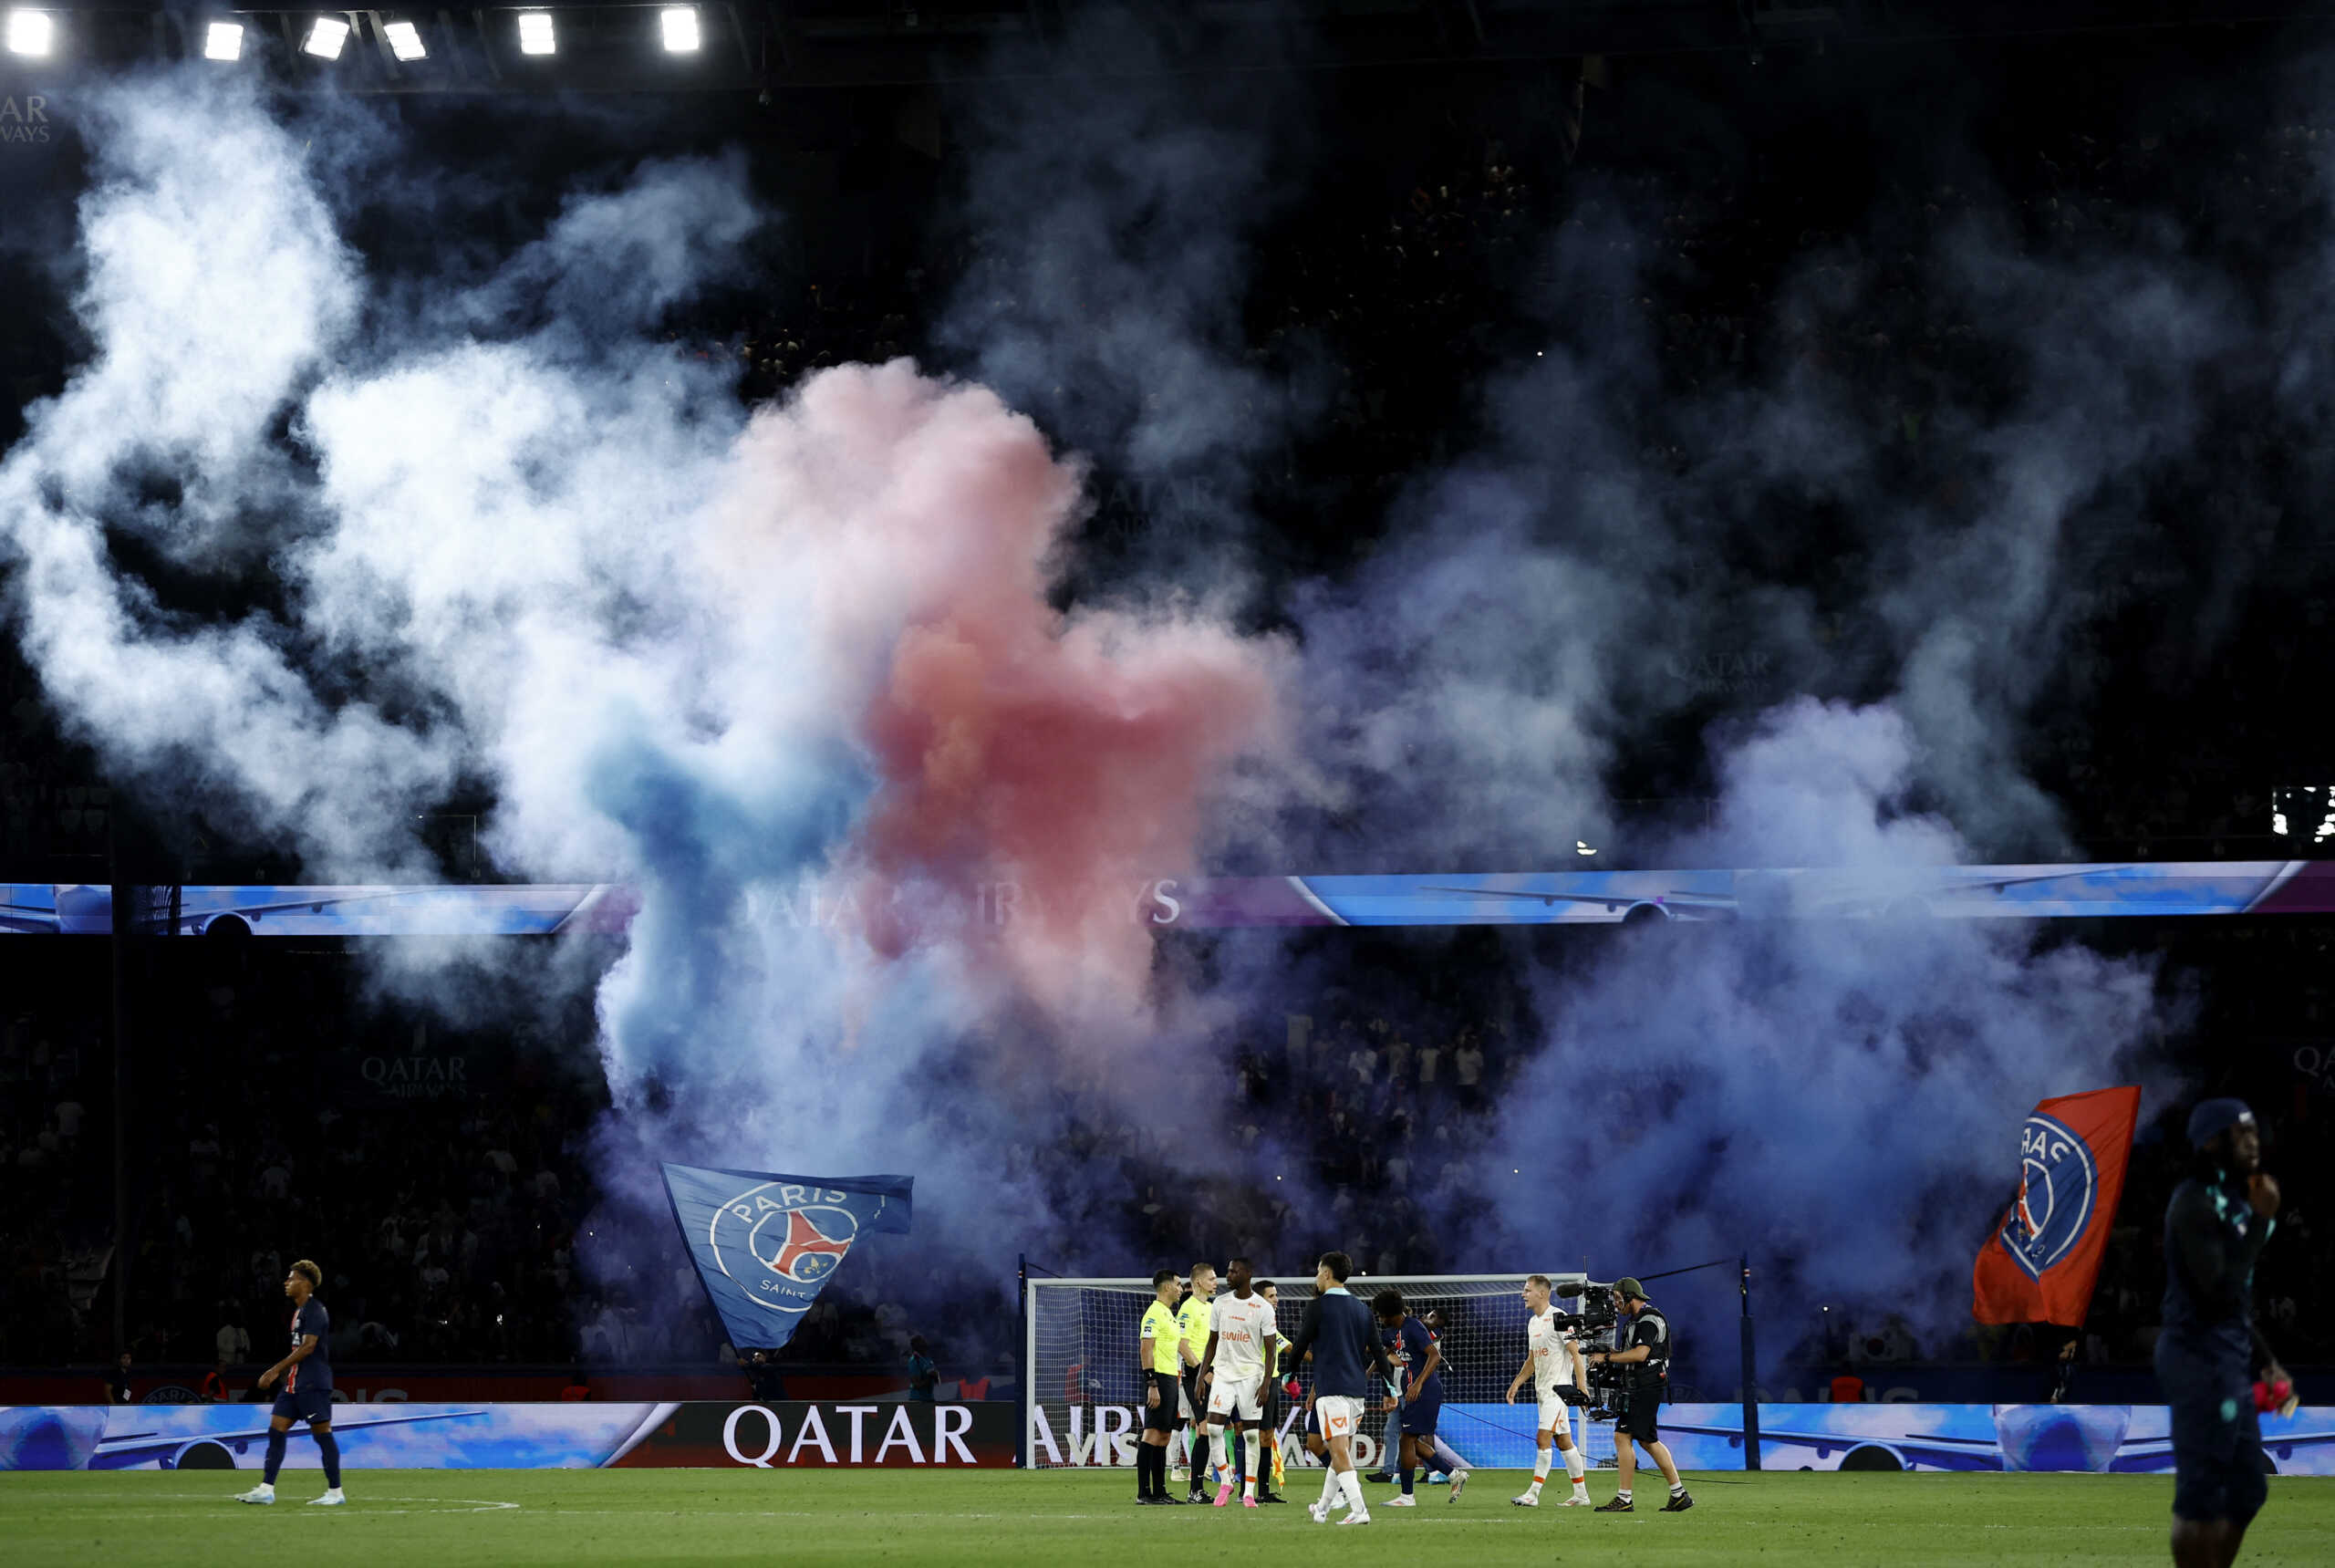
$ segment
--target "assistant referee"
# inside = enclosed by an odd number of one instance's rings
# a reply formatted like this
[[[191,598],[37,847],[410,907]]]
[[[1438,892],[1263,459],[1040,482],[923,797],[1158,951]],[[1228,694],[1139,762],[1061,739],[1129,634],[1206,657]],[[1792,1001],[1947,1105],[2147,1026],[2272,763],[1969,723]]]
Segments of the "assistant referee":
[[[1160,1269],[1154,1273],[1155,1301],[1146,1309],[1140,1328],[1139,1362],[1144,1387],[1145,1429],[1136,1453],[1137,1503],[1182,1505],[1183,1500],[1170,1496],[1168,1486],[1168,1447],[1178,1421],[1182,1339],[1182,1331],[1172,1303],[1179,1292],[1179,1277],[1174,1269]]]

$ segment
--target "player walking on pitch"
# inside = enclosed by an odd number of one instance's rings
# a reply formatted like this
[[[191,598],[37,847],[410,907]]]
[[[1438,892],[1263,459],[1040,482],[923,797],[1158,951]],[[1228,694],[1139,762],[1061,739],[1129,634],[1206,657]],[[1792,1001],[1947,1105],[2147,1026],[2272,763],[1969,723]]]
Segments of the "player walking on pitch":
[[[1535,1388],[1539,1406],[1533,1479],[1523,1494],[1510,1501],[1518,1506],[1536,1507],[1551,1467],[1551,1442],[1562,1452],[1572,1491],[1559,1506],[1592,1507],[1585,1483],[1585,1463],[1572,1437],[1570,1410],[1559,1393],[1559,1384],[1583,1385],[1586,1364],[1574,1334],[1559,1327],[1551,1303],[1551,1282],[1545,1274],[1529,1276],[1521,1294],[1531,1314],[1528,1323],[1528,1354],[1506,1393],[1507,1403],[1513,1404],[1529,1376]]]
[[[1278,1291],[1272,1281],[1252,1281],[1252,1291],[1264,1302],[1271,1327],[1271,1337],[1266,1350],[1267,1369],[1259,1446],[1242,1448],[1242,1467],[1261,1466],[1258,1500],[1261,1506],[1287,1501],[1273,1488],[1279,1447],[1283,1393],[1281,1379],[1287,1375],[1282,1367],[1289,1341],[1278,1329]]]
[[[1225,1508],[1232,1498],[1233,1487],[1221,1442],[1226,1417],[1236,1419],[1248,1459],[1242,1492],[1243,1508],[1258,1507],[1259,1434],[1267,1370],[1266,1360],[1277,1339],[1272,1306],[1251,1290],[1251,1269],[1248,1259],[1233,1258],[1227,1266],[1232,1294],[1217,1300],[1211,1306],[1211,1328],[1204,1355],[1210,1386],[1201,1442],[1217,1446],[1219,1470],[1225,1472],[1213,1503]]]
[[[339,1449],[331,1428],[332,1382],[328,1344],[328,1315],[323,1303],[313,1297],[322,1277],[317,1263],[305,1259],[293,1263],[285,1282],[284,1293],[292,1301],[291,1347],[286,1356],[257,1376],[256,1386],[265,1391],[280,1376],[285,1381],[274,1404],[269,1427],[263,1482],[237,1498],[244,1503],[271,1505],[275,1501],[275,1483],[285,1455],[288,1430],[296,1418],[307,1421],[319,1451],[327,1490],[309,1504],[338,1507],[347,1501],[341,1489]]]
[[[2175,1481],[2172,1502],[2171,1552],[2177,1568],[2230,1568],[2252,1521],[2268,1499],[2258,1415],[2267,1408],[2290,1415],[2296,1405],[2293,1385],[2253,1324],[2252,1288],[2256,1262],[2275,1228],[2282,1197],[2277,1181],[2261,1168],[2259,1130],[2250,1109],[2240,1100],[2217,1097],[2196,1106],[2187,1126],[2195,1166],[2168,1203],[2164,1225],[2166,1287],[2153,1364],[2169,1402]]]
[[[1290,1350],[1293,1364],[1312,1354],[1314,1363],[1315,1409],[1329,1454],[1322,1498],[1307,1510],[1316,1523],[1325,1523],[1338,1499],[1350,1510],[1341,1525],[1366,1524],[1371,1521],[1359,1476],[1353,1468],[1352,1441],[1358,1430],[1372,1377],[1390,1381],[1394,1373],[1383,1349],[1372,1309],[1345,1288],[1354,1265],[1342,1251],[1323,1253],[1316,1269],[1317,1297],[1309,1303]]]
[[[1389,1400],[1388,1446],[1396,1455],[1401,1492],[1386,1501],[1392,1507],[1415,1507],[1415,1474],[1422,1460],[1434,1463],[1433,1448],[1443,1393],[1439,1372],[1441,1355],[1439,1341],[1419,1318],[1408,1314],[1399,1292],[1390,1289],[1379,1293],[1373,1302],[1374,1315],[1385,1334],[1392,1337],[1396,1376],[1396,1397]],[[1464,1489],[1467,1473],[1463,1469],[1453,1475],[1451,1497],[1455,1501]]]

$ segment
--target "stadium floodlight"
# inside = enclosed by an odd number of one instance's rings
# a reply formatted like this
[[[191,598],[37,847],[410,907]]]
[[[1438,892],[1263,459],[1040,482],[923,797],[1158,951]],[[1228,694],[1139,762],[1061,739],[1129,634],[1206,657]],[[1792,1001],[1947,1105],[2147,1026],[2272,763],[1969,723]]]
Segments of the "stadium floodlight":
[[[533,56],[548,56],[556,52],[553,18],[549,11],[520,11],[517,21],[520,49],[523,54]]]
[[[383,26],[383,34],[396,59],[401,62],[410,62],[427,57],[427,50],[415,24],[410,21],[391,21]]]
[[[5,32],[6,49],[13,54],[34,57],[45,57],[50,53],[54,36],[54,18],[46,12],[26,9],[13,9],[8,13]]]
[[[339,18],[320,16],[314,21],[310,31],[302,46],[303,53],[327,60],[337,60],[341,55],[350,29],[347,22]]]
[[[241,24],[213,20],[207,26],[204,38],[203,52],[205,58],[215,61],[230,62],[239,60],[244,30]]]
[[[701,45],[699,12],[694,5],[668,7],[659,14],[664,47],[669,52],[697,52]]]

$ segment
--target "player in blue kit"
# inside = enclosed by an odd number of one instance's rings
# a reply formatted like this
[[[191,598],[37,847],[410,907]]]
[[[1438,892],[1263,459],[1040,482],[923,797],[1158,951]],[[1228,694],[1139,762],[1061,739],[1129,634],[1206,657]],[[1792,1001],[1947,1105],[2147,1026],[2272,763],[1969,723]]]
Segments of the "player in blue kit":
[[[1333,1508],[1341,1499],[1350,1511],[1343,1525],[1368,1524],[1369,1516],[1359,1477],[1353,1466],[1352,1448],[1374,1376],[1381,1385],[1394,1374],[1376,1334],[1371,1309],[1346,1289],[1354,1267],[1347,1253],[1334,1251],[1323,1254],[1317,1265],[1315,1299],[1309,1303],[1287,1354],[1292,1364],[1302,1364],[1310,1353],[1313,1360],[1314,1407],[1329,1458],[1322,1498],[1307,1511],[1316,1523],[1326,1523]]]
[[[275,1482],[285,1458],[288,1431],[296,1419],[306,1421],[319,1450],[327,1490],[310,1505],[337,1506],[346,1502],[341,1488],[339,1449],[331,1428],[332,1380],[328,1344],[328,1314],[314,1293],[321,1282],[321,1271],[313,1261],[301,1260],[293,1263],[285,1282],[285,1295],[293,1302],[289,1354],[258,1376],[257,1386],[265,1391],[280,1377],[285,1381],[272,1408],[263,1482],[237,1499],[245,1503],[271,1505],[275,1501]]]
[[[1417,1317],[1407,1314],[1400,1293],[1388,1288],[1376,1293],[1371,1306],[1381,1330],[1394,1338],[1392,1359],[1400,1386],[1398,1472],[1401,1491],[1386,1504],[1395,1507],[1415,1507],[1415,1475],[1423,1452],[1431,1458],[1443,1393],[1439,1374],[1441,1354],[1438,1340]],[[1464,1481],[1457,1481],[1452,1496],[1456,1499]],[[1389,1400],[1390,1412],[1397,1402]]]

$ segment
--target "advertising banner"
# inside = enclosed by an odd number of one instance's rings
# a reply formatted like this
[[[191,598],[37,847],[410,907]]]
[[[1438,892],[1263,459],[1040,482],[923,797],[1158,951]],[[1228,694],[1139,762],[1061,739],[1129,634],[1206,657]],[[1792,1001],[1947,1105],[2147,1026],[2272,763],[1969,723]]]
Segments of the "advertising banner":
[[[1013,1466],[1013,1428],[1019,1407],[1010,1400],[953,1405],[903,1401],[843,1404],[785,1401],[768,1404],[684,1404],[653,1428],[616,1462],[627,1467],[888,1468]]]
[[[1149,929],[1365,925],[1411,926],[1620,923],[1637,916],[1688,920],[1934,917],[2033,919],[2325,913],[2335,909],[2335,860],[2005,864],[1870,868],[1561,870],[1501,873],[1204,877],[1173,874],[1086,889],[1074,901]],[[285,937],[518,936],[622,932],[640,907],[637,890],[616,883],[534,885],[192,885],[140,888],[138,927],[154,934]],[[104,885],[0,884],[0,933],[107,934],[112,929],[111,888]],[[999,928],[1043,912],[1034,888],[983,880],[936,892],[925,919]],[[811,879],[778,899],[778,917],[797,929],[848,927],[861,918],[850,883]]]
[[[470,1370],[336,1364],[334,1398],[337,1404],[415,1403],[460,1404],[561,1402],[575,1380],[567,1371]],[[628,1371],[591,1369],[582,1376],[590,1402],[732,1401],[753,1394],[744,1371]],[[904,1371],[787,1370],[781,1375],[784,1397],[825,1401],[904,1397],[908,1384]],[[84,1372],[0,1374],[0,1406],[111,1403],[105,1372],[94,1367]],[[131,1379],[132,1405],[189,1405],[204,1403],[199,1390],[206,1365],[136,1373]],[[269,1403],[274,1397],[253,1386],[256,1365],[229,1371],[225,1403]],[[968,1398],[955,1380],[943,1380],[937,1392],[943,1398]],[[991,1386],[1001,1395],[1011,1380],[996,1379]]]
[[[663,1402],[481,1405],[412,1404],[350,1407],[332,1421],[346,1468],[463,1469],[603,1468],[620,1465],[768,1469],[1011,1466],[1018,1405],[1011,1401],[944,1404],[897,1401],[845,1403]],[[0,1407],[0,1469],[257,1469],[265,1458],[269,1407],[256,1405],[171,1406]],[[317,1448],[305,1428],[295,1428],[285,1464],[293,1469],[319,1469]]]
[[[2169,1414],[2163,1405],[1765,1404],[1759,1406],[1762,1463],[1765,1469],[1821,1469],[2149,1472],[2172,1469]],[[1032,1411],[1031,1453],[1039,1467],[1130,1466],[1141,1420],[1134,1406],[1041,1404]],[[1530,1469],[1533,1454],[1534,1406],[1445,1402],[1438,1433],[1472,1469]],[[1659,1433],[1683,1470],[1726,1470],[1745,1469],[1740,1404],[1665,1405],[1658,1414]],[[2282,1475],[2335,1475],[2335,1407],[2302,1407],[2290,1417],[2262,1417],[2265,1456]],[[1607,1460],[1614,1451],[1611,1427],[1592,1426],[1585,1445],[1592,1459]],[[1376,1459],[1375,1440],[1357,1440],[1357,1464]],[[1293,1433],[1284,1429],[1284,1451],[1293,1457],[1302,1450]]]

